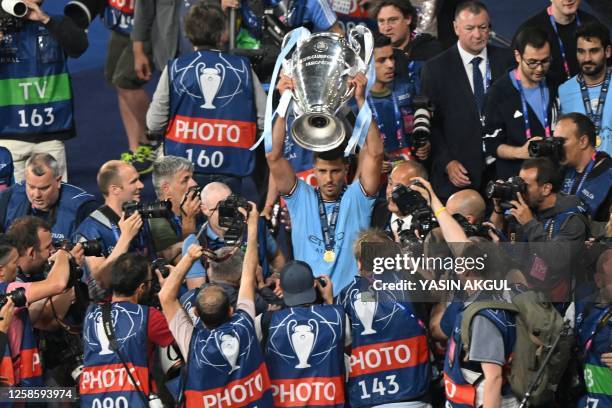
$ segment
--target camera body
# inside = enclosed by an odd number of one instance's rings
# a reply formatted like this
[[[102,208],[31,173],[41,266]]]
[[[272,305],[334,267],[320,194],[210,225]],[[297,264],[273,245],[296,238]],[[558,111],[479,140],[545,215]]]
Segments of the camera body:
[[[156,258],[151,264],[151,268],[153,271],[158,270],[164,279],[168,277],[170,272],[168,265],[170,265],[170,263],[167,259],[163,258]]]
[[[520,193],[524,195],[527,193],[527,185],[522,178],[517,176],[509,178],[507,181],[490,181],[487,185],[485,192],[488,199],[499,199],[503,208],[512,208],[509,202],[517,199],[517,193]]]
[[[481,237],[485,238],[490,239],[489,232],[491,229],[481,224],[471,224],[463,215],[456,213],[458,214],[453,214],[453,218],[459,223],[465,233],[469,237]]]
[[[229,197],[219,202],[218,207],[219,224],[222,228],[226,228],[226,231],[224,235],[224,241],[230,245],[237,243],[242,238],[245,222],[245,218],[242,213],[240,213],[239,208],[246,209],[247,213],[251,211],[251,206],[246,199],[233,193]]]
[[[142,218],[170,218],[172,215],[172,203],[168,200],[160,200],[149,203],[142,203],[134,201],[130,201],[123,204],[122,209],[126,218],[130,217],[134,212],[138,212]]]
[[[429,141],[431,137],[431,123],[433,107],[429,99],[426,96],[418,95],[414,99],[412,104],[413,112],[414,112],[413,117],[412,146],[414,149],[418,149],[426,145]]]
[[[23,307],[27,305],[27,300],[25,294],[25,288],[21,287],[8,293],[0,294],[0,309],[8,302],[8,298],[11,298],[16,308],[17,307]]]
[[[92,256],[99,257],[103,256],[102,241],[100,237],[96,239],[79,242],[83,248],[84,252],[84,256]],[[56,249],[63,249],[67,251],[71,251],[75,247],[76,243],[74,243],[68,240],[63,240],[52,243]]]
[[[201,193],[203,189],[203,187],[199,186],[193,186],[188,189],[187,196],[191,196],[192,200],[193,199],[197,197],[200,196]]]
[[[412,190],[408,187],[402,184],[399,184],[393,188],[392,195],[392,201],[396,204],[401,215],[404,216],[411,214],[421,209],[425,209],[430,210],[426,200],[421,195],[419,192]],[[414,181],[411,185],[417,185],[423,187],[421,183]]]
[[[564,156],[564,139],[559,137],[550,137],[539,140],[535,140],[530,142],[528,148],[529,156],[534,158],[541,157],[548,157],[554,161],[558,162],[562,160]]]

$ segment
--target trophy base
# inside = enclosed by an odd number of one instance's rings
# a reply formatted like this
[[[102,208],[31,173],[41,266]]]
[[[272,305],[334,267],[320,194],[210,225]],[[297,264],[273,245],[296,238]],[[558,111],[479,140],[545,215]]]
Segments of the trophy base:
[[[295,119],[292,126],[291,133],[294,141],[303,148],[317,152],[323,152],[331,150],[341,145],[345,139],[346,133],[344,124],[342,120],[334,116],[324,113],[306,113]]]

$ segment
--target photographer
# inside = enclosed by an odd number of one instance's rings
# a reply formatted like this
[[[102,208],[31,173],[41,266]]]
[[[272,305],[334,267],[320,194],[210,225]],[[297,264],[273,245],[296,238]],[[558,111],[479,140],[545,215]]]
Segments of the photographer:
[[[466,189],[455,193],[449,197],[446,203],[447,210],[451,215],[460,214],[468,222],[472,225],[479,225],[484,221],[486,205],[483,198],[476,190]]]
[[[70,273],[69,261],[71,256],[67,251],[61,249],[50,257],[52,247],[49,226],[38,218],[29,216],[15,221],[5,239],[0,246],[0,271],[2,278],[0,292],[8,294],[21,287],[26,291],[20,295],[12,295],[13,301],[16,305],[15,316],[9,331],[9,349],[13,362],[12,369],[3,365],[0,368],[0,376],[12,379],[12,385],[31,386],[43,386],[43,371],[37,337],[33,329],[43,314],[44,302],[37,301],[62,293],[68,284]],[[32,282],[15,282],[20,269],[23,273],[40,274],[48,259],[53,265],[44,280]]]
[[[581,201],[576,197],[563,194],[560,191],[562,184],[562,176],[556,165],[548,158],[527,159],[520,168],[519,176],[524,186],[521,192],[515,194],[517,198],[508,202],[509,214],[513,217],[511,221],[518,223],[517,232],[518,240],[526,243],[529,254],[537,254],[526,261],[531,264],[524,265],[527,278],[530,284],[541,290],[547,291],[558,299],[565,297],[569,292],[567,271],[571,270],[571,263],[576,262],[581,252],[581,247],[586,239],[588,230]],[[494,200],[495,209],[490,219],[497,229],[504,230],[504,212],[499,201]],[[555,242],[561,245],[541,245],[548,242]]]
[[[398,164],[394,167],[389,176],[386,188],[386,201],[379,201],[375,206],[372,215],[371,227],[382,229],[391,234],[396,242],[399,242],[399,232],[410,228],[412,219],[411,214],[402,214],[397,204],[393,201],[392,192],[401,185],[406,186],[410,185],[410,180],[417,176],[427,180],[428,176],[427,171],[423,165],[416,161],[406,161]]]
[[[102,165],[97,175],[97,183],[106,203],[88,216],[78,227],[76,235],[80,240],[91,240],[100,238],[102,246],[102,256],[87,256],[86,263],[89,273],[101,288],[108,288],[110,283],[110,266],[121,254],[137,249],[144,252],[146,246],[140,233],[143,222],[140,214],[137,210],[127,218],[123,213],[123,207],[125,203],[135,201],[140,202],[140,193],[144,186],[139,178],[139,174],[133,166],[122,161],[112,160]],[[139,242],[132,242],[136,236],[140,236]]]
[[[257,230],[259,214],[254,204],[247,215],[244,209],[239,210],[247,221],[248,239],[236,308],[231,307],[229,297],[223,289],[214,285],[203,288],[198,294],[193,311],[202,322],[195,325],[177,299],[179,289],[191,264],[202,256],[202,248],[193,244],[165,281],[159,294],[162,309],[180,349],[187,362],[187,370],[182,379],[184,384],[184,395],[186,406],[218,405],[237,406],[246,405],[253,406],[272,407],[272,401],[267,372],[261,350],[257,342],[254,324],[255,314],[255,273],[257,266]],[[240,401],[235,401],[236,394],[245,397]]]
[[[101,401],[111,401],[113,406],[145,407],[162,406],[155,393],[157,388],[151,377],[154,347],[166,347],[173,343],[174,339],[163,316],[157,309],[143,305],[148,302],[154,277],[146,257],[131,253],[119,255],[111,268],[110,287],[113,292],[111,303],[95,304],[90,307],[86,316],[83,330],[84,342],[84,366],[79,387],[82,406],[94,406]]]
[[[22,181],[24,174],[24,165],[27,158],[37,152],[48,152],[57,159],[63,180],[67,178],[65,149],[63,141],[71,138],[75,135],[71,83],[67,65],[67,56],[77,58],[87,50],[88,44],[85,31],[77,27],[71,19],[61,16],[50,16],[40,9],[41,0],[24,0],[22,4],[28,9],[23,19],[3,14],[0,25],[0,77],[9,87],[4,92],[8,95],[14,95],[3,106],[0,116],[0,144],[10,150],[14,159],[16,181]],[[55,86],[45,86],[51,82]]]
[[[607,221],[609,217],[608,209],[612,203],[610,192],[612,184],[612,161],[606,151],[597,151],[595,147],[596,143],[595,127],[588,117],[580,113],[570,113],[560,117],[555,132],[555,137],[563,139],[564,158],[560,163],[566,167],[562,190],[564,194],[575,195],[581,199],[586,206],[589,214],[594,221]]]
[[[472,303],[492,300],[505,302],[501,292],[465,289],[467,300],[453,308],[447,308],[445,318],[452,320],[453,330],[449,333],[451,338],[446,350],[446,356],[444,368],[444,378],[447,406],[464,406],[466,400],[476,406],[492,407],[513,406],[517,403],[507,383],[507,369],[510,362],[516,336],[514,315],[504,310],[484,308],[473,318],[468,336],[469,346],[463,344],[461,331],[463,312]],[[494,248],[483,243],[472,243],[458,223],[440,201],[427,181],[415,178],[421,184],[412,184],[410,188],[420,193],[428,202],[438,221],[442,234],[456,257],[476,258],[478,256],[486,258]],[[454,277],[462,282],[504,278],[504,274],[499,267],[492,267],[489,259],[483,269],[469,268],[461,273],[453,271]]]
[[[61,176],[57,160],[48,153],[35,153],[27,159],[25,167],[25,180],[4,191],[0,196],[0,226],[5,232],[14,220],[26,215],[34,215],[52,224],[52,234],[54,241],[71,239],[78,226],[98,205],[93,196],[80,188],[67,183],[61,182]]]
[[[389,237],[377,230],[367,230],[359,234],[354,243],[353,250],[359,266],[359,276],[356,276],[351,284],[342,290],[336,299],[336,303],[342,305],[351,323],[350,353],[346,391],[351,407],[378,406],[402,406],[402,402],[411,407],[426,408],[432,407],[427,402],[429,398],[428,392],[431,373],[429,362],[430,354],[425,326],[418,316],[418,311],[410,300],[408,291],[393,291],[378,289],[375,282],[399,282],[401,277],[393,271],[386,270],[381,274],[372,272],[373,257],[393,258],[401,253],[399,246],[393,244]],[[390,390],[397,391],[379,395],[377,390],[381,381]],[[364,309],[373,309],[372,320],[362,319]],[[403,364],[403,353],[410,351],[410,364]],[[391,358],[382,358],[383,354]]]
[[[286,264],[280,272],[280,286],[283,291],[284,302],[287,307],[279,311],[263,313],[260,322],[265,357],[270,376],[275,406],[344,406],[345,401],[344,386],[345,381],[343,352],[345,343],[346,317],[342,306],[333,304],[333,287],[331,279],[325,275],[315,278],[309,265],[302,261],[293,261]],[[298,384],[302,391],[296,391]]]
[[[263,123],[265,104],[265,94],[247,58],[220,51],[226,38],[227,22],[222,10],[217,5],[200,1],[189,8],[185,16],[183,27],[192,45],[182,56],[166,63],[147,114],[147,127],[152,131],[165,134],[164,153],[188,158],[195,166],[194,177],[200,187],[216,180],[229,184],[234,192],[242,194],[245,183],[250,182],[255,163],[255,152],[249,150],[256,140],[258,123]],[[201,73],[198,64],[203,64],[213,70],[206,73],[213,77],[226,73],[215,92],[201,84],[199,80]]]
[[[200,208],[200,191],[193,177],[194,165],[187,159],[175,156],[165,156],[156,160],[153,164],[152,183],[158,199],[162,201],[169,200],[172,205],[173,219],[171,223],[176,239],[169,242],[175,243],[196,232],[196,221]],[[168,220],[163,219],[151,219],[152,235],[156,238],[156,229],[154,222],[164,231]],[[156,243],[155,247],[159,252],[169,245],[160,245]]]
[[[612,405],[612,394],[605,389],[609,386],[609,380],[612,369],[612,323],[610,319],[612,312],[612,249],[608,249],[598,258],[595,280],[599,290],[591,296],[583,301],[576,303],[576,328],[581,355],[583,359],[584,369],[583,374],[587,391],[587,395],[583,397],[580,406],[586,406],[585,400],[595,405],[608,406]]]
[[[220,217],[227,217],[229,222],[240,224],[240,209],[234,206],[239,203],[231,200],[245,200],[235,196],[227,185],[217,182],[213,182],[204,187],[201,194],[201,212],[208,220],[203,236],[206,248],[213,250],[234,245],[244,246],[248,238],[242,235],[243,230],[238,224],[235,229],[220,224]],[[276,242],[267,229],[264,218],[260,218],[259,222],[258,237],[259,246],[258,251],[258,261],[263,270],[263,274],[266,278],[272,273],[271,268],[278,270],[284,265],[285,259]],[[205,283],[201,269],[198,276],[190,272],[187,276],[188,287],[193,288]],[[228,208],[229,214],[222,214],[224,208]],[[232,202],[232,207],[223,205]],[[240,205],[247,205],[245,201]],[[238,233],[240,236],[233,235]]]
[[[496,177],[504,180],[518,174],[522,161],[530,157],[530,146],[534,141],[552,137],[551,128],[554,124],[557,112],[556,99],[556,88],[548,85],[546,78],[551,62],[551,47],[545,31],[539,28],[529,27],[519,32],[514,39],[514,55],[518,67],[493,83],[486,96],[484,108],[485,125],[483,131],[483,141],[488,155],[495,158]]]

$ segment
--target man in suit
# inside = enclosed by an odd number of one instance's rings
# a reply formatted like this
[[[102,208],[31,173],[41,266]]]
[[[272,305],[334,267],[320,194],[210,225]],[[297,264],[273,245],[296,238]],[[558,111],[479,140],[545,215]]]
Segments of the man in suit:
[[[483,182],[484,163],[482,149],[481,133],[482,129],[481,114],[485,92],[491,83],[506,73],[513,64],[510,52],[493,46],[487,46],[490,32],[490,21],[488,11],[485,5],[478,1],[466,1],[458,6],[455,14],[454,29],[459,39],[457,44],[431,60],[425,63],[422,72],[422,92],[430,98],[436,108],[432,125],[432,139],[433,159],[431,175],[432,183],[436,193],[444,200],[456,191],[467,188],[478,190]]]

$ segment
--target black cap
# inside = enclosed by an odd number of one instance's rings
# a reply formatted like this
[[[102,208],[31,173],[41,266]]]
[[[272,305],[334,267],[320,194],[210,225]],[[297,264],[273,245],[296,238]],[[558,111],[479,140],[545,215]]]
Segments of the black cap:
[[[311,267],[306,263],[301,261],[291,261],[284,265],[280,272],[280,285],[283,290],[283,299],[285,304],[290,307],[295,306],[314,303],[317,298],[317,293],[314,284],[314,278]]]

